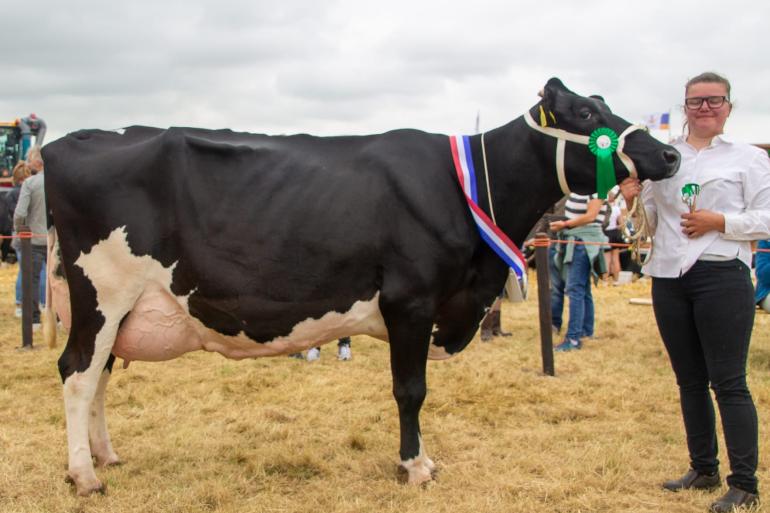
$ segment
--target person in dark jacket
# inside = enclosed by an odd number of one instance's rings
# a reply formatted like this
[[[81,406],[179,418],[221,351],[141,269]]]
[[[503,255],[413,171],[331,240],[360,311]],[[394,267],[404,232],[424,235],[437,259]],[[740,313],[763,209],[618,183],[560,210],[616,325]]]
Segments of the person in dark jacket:
[[[7,193],[6,198],[7,207],[10,215],[10,221],[12,229],[11,234],[15,236],[16,232],[13,228],[13,215],[15,211],[21,189],[22,182],[31,176],[31,171],[26,161],[22,160],[15,165],[12,175],[12,182],[13,188]],[[11,246],[15,252],[18,265],[18,269],[15,288],[15,313],[16,317],[21,317],[22,290],[21,277],[21,260],[19,239],[12,239]]]

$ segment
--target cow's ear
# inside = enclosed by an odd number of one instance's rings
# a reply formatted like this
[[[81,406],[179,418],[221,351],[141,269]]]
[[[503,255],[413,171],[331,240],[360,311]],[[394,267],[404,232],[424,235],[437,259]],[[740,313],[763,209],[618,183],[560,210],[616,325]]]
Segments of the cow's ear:
[[[541,104],[545,112],[551,113],[550,117],[553,119],[553,112],[556,111],[557,101],[557,97],[565,91],[567,91],[566,87],[563,84],[558,78],[551,78],[546,84],[541,92],[542,100]],[[540,124],[543,124],[542,119]],[[545,114],[542,115],[544,118]]]
[[[603,96],[594,94],[596,95],[591,95],[589,98],[600,101],[603,108],[606,108],[608,112],[612,112],[608,105],[607,105],[605,100]]]

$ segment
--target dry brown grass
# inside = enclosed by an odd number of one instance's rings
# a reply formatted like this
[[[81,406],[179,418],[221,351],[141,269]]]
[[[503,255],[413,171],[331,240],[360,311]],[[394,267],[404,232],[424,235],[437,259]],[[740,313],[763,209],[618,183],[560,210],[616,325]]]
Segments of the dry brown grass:
[[[516,336],[483,344],[476,341],[455,360],[429,363],[429,392],[421,418],[426,449],[440,467],[437,480],[422,488],[400,484],[397,471],[398,423],[389,374],[387,344],[364,337],[354,337],[352,362],[337,362],[332,345],[324,348],[321,361],[313,364],[287,358],[233,361],[201,352],[162,364],[134,362],[127,371],[117,367],[107,393],[108,424],[116,450],[125,464],[96,472],[108,484],[108,495],[78,499],[64,479],[67,455],[61,391],[56,362],[60,351],[17,352],[21,330],[13,312],[12,286],[16,268],[0,269],[0,511],[5,512],[359,512],[704,512],[717,493],[665,493],[658,483],[687,469],[687,460],[675,383],[649,307],[628,305],[628,298],[649,296],[649,283],[595,289],[598,336],[581,351],[556,355],[556,379],[541,375],[536,300],[503,307],[503,322]],[[750,362],[750,382],[760,413],[761,448],[768,447],[768,434],[762,427],[770,404],[770,315],[758,314]],[[761,451],[760,480],[767,490],[767,454]]]

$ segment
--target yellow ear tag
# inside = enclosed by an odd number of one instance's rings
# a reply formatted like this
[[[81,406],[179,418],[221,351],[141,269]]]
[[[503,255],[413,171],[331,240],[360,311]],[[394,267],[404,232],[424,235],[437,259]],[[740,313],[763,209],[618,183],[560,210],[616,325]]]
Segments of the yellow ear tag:
[[[556,119],[552,111],[549,111],[549,114],[554,124],[556,124]]]
[[[547,125],[547,121],[545,113],[542,104],[539,108],[540,116],[540,123],[541,127],[546,127]]]

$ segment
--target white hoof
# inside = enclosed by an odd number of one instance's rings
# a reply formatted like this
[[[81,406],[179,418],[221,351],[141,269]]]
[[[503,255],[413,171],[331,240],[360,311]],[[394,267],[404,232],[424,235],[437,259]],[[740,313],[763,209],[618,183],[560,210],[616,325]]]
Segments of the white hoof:
[[[435,469],[435,465],[429,458],[419,457],[407,461],[401,462],[401,466],[408,473],[408,483],[411,485],[418,485],[433,480],[433,472]]]
[[[67,481],[75,485],[77,494],[79,496],[88,496],[95,492],[102,494],[106,493],[106,488],[92,471],[90,476],[85,477],[69,470],[66,480]]]

